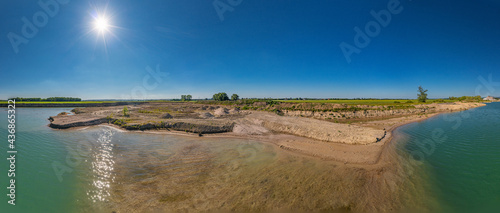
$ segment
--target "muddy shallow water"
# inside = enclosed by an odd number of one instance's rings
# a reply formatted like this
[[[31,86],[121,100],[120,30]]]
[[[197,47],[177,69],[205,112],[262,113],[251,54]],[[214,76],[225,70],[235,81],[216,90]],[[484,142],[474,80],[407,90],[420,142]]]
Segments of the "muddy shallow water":
[[[163,211],[182,212],[226,210],[231,211],[264,211],[287,210],[320,211],[382,211],[399,209],[408,204],[405,182],[410,176],[404,175],[405,169],[394,161],[399,156],[393,149],[379,165],[352,165],[306,157],[283,150],[269,143],[241,139],[225,138],[199,138],[183,136],[122,132],[106,127],[92,127],[78,132],[98,142],[89,144],[86,149],[90,150],[87,161],[79,166],[78,182],[81,186],[76,196],[80,198],[78,204],[78,209],[84,212],[102,211],[106,212],[151,211]]]

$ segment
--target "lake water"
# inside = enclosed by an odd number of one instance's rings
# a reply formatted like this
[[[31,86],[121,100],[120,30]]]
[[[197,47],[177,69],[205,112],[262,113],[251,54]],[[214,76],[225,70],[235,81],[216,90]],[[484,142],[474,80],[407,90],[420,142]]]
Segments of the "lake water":
[[[427,210],[434,212],[500,212],[500,103],[491,103],[486,106],[466,111],[439,115],[418,123],[414,123],[398,128],[396,132],[396,145],[403,154],[403,162],[410,165],[407,170],[416,178],[410,178],[423,192],[420,196]],[[408,159],[418,160],[413,161]]]
[[[500,209],[500,149],[499,132],[500,104],[496,103],[470,111],[437,116],[422,122],[411,124],[396,130],[395,153],[393,157],[400,163],[383,168],[364,168],[323,161],[287,152],[268,144],[249,140],[226,138],[206,138],[126,132],[106,127],[95,127],[71,130],[54,130],[48,127],[48,117],[71,109],[55,108],[25,108],[17,109],[16,141],[17,145],[16,206],[7,205],[7,195],[0,207],[0,212],[126,212],[131,209],[139,211],[165,210],[180,211],[194,211],[224,209],[241,211],[279,209],[320,210],[349,209],[358,206],[384,210],[403,207],[438,212],[474,211]],[[0,137],[5,139],[0,148],[1,155],[6,157],[7,143],[7,126],[6,111],[2,110],[0,124]],[[7,172],[9,164],[5,159],[0,165],[0,182],[5,188],[8,184]],[[400,168],[396,171],[393,176],[391,168]],[[429,143],[429,138],[434,140],[434,146]]]

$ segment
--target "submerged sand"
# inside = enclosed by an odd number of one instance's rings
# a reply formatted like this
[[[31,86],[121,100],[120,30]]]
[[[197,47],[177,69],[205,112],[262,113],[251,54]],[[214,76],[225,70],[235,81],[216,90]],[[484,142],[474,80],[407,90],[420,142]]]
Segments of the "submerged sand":
[[[410,176],[404,176],[404,170],[397,162],[395,153],[387,153],[381,163],[374,165],[347,165],[334,161],[327,161],[284,150],[269,143],[262,143],[251,140],[235,140],[231,139],[183,137],[174,136],[173,142],[160,140],[156,141],[148,137],[148,142],[135,142],[125,146],[115,145],[112,150],[113,171],[110,176],[113,180],[105,192],[106,199],[90,208],[105,212],[128,212],[132,209],[136,212],[192,212],[229,211],[244,212],[295,211],[313,212],[317,211],[330,212],[347,211],[382,212],[400,208],[406,201],[403,184]],[[126,135],[137,139],[141,137]],[[88,162],[93,165],[98,162]],[[102,193],[102,189],[96,190]]]

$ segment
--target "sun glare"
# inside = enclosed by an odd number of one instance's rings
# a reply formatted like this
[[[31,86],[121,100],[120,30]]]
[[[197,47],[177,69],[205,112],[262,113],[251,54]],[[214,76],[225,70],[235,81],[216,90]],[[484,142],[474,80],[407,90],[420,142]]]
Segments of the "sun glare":
[[[103,33],[109,30],[109,24],[107,19],[103,17],[99,17],[97,18],[96,18],[94,23],[94,27],[98,32]]]
[[[87,27],[87,31],[84,35],[93,34],[97,45],[97,42],[102,42],[104,48],[107,54],[107,47],[108,43],[113,39],[117,39],[116,33],[115,31],[121,28],[113,24],[116,19],[113,14],[108,12],[107,6],[104,7],[96,7],[92,8],[89,12],[89,16]]]

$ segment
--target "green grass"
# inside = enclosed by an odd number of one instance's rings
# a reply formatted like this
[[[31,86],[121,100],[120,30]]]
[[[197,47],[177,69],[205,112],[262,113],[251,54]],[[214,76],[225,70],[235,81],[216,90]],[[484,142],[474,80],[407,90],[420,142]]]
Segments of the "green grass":
[[[56,102],[40,101],[30,102],[16,101],[16,104],[92,104],[107,103],[111,103],[124,102],[122,101],[76,101],[60,102]],[[0,101],[0,104],[6,104],[9,102],[7,101]],[[143,102],[141,101],[125,101],[130,103],[137,102]]]
[[[297,103],[331,103],[338,104],[357,105],[410,105],[421,104],[423,103],[419,103],[416,99],[410,100],[394,99],[392,100],[279,100],[280,102]],[[428,100],[425,104],[435,103],[435,100]],[[444,102],[455,102],[452,100],[444,100]],[[408,103],[406,102],[410,101],[413,103]]]
[[[186,101],[174,100],[148,100],[144,102],[160,103],[187,103],[192,102],[194,103],[199,101],[197,100]]]
[[[157,108],[150,110],[144,110],[142,109],[138,110],[138,113],[154,113],[158,114],[165,113],[173,113],[173,111],[168,108],[162,107],[158,108]]]
[[[293,103],[332,103],[336,104],[359,105],[408,105],[423,104],[414,99],[411,100],[401,99],[384,100],[386,99],[382,100],[271,100],[276,102]],[[110,103],[123,102],[121,101],[80,101],[58,102],[49,102],[45,101],[33,102],[27,102],[17,101],[16,104],[91,104],[106,103]],[[230,101],[219,102],[215,101],[188,101],[193,103],[195,102],[207,104],[225,104],[229,105],[236,104],[243,104],[246,102],[251,102],[262,101],[272,101],[270,100],[241,100],[236,102]],[[154,101],[146,101],[149,102],[181,102],[178,101],[152,100]],[[435,103],[437,100],[428,100],[425,104]],[[450,102],[454,102],[457,100],[452,100],[444,99],[443,101],[446,103]],[[137,102],[144,102],[142,101],[125,101],[130,103]],[[7,104],[7,101],[0,101],[0,104]],[[408,101],[412,101],[412,103],[407,103]]]
[[[101,103],[105,103],[107,102],[112,103],[117,101],[78,101],[60,102],[52,102],[42,101],[30,102],[16,101],[16,104],[86,104]],[[0,101],[0,104],[5,104],[8,102],[6,101]]]

